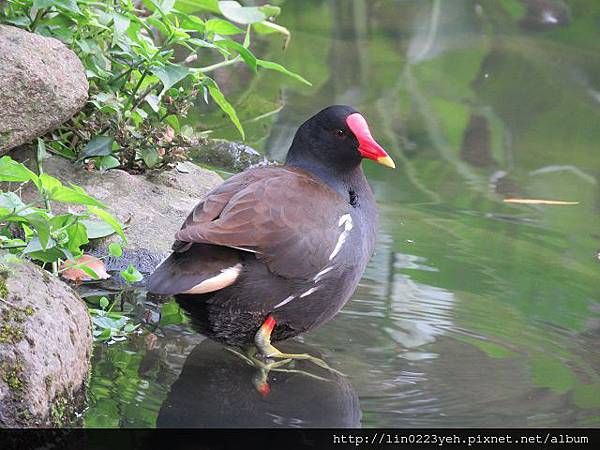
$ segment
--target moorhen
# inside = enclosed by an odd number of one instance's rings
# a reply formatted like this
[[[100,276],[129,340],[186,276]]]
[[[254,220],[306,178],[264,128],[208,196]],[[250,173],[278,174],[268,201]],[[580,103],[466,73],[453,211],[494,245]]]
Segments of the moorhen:
[[[290,338],[320,325],[332,318],[348,300],[356,288],[374,248],[378,225],[378,213],[372,192],[361,167],[362,158],[367,158],[389,167],[395,167],[391,158],[373,138],[364,117],[352,107],[336,105],[325,108],[300,126],[294,137],[284,165],[266,166],[249,169],[230,178],[211,192],[192,211],[176,235],[172,254],[156,268],[147,281],[148,292],[164,295],[175,295],[179,303],[190,313],[193,323],[212,339],[234,346],[243,346],[254,343],[264,358],[309,359],[325,367],[324,361],[306,354],[281,353],[271,342]]]

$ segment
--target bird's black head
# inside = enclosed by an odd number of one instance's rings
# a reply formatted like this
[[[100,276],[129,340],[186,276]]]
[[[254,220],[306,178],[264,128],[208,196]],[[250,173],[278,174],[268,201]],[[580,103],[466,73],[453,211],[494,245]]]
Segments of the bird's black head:
[[[389,167],[394,167],[394,163],[380,145],[372,138],[366,121],[360,113],[350,106],[335,105],[325,108],[302,124],[297,131],[287,156],[286,164],[308,168],[312,166],[318,166],[329,169],[335,172],[343,172],[355,169],[360,163],[363,158],[369,158]]]

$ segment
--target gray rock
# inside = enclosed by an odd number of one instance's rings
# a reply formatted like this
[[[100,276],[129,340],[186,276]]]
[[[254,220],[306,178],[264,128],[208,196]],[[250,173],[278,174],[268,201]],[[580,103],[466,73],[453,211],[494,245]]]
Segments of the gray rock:
[[[0,25],[0,156],[9,149],[29,141],[53,129],[70,118],[84,106],[88,97],[88,84],[83,65],[76,55],[58,40],[34,34],[12,26]]]
[[[207,165],[216,168],[232,172],[239,172],[253,166],[267,164],[268,160],[256,150],[244,144],[218,139],[211,139],[189,150],[189,154],[190,158],[199,163]]]
[[[121,270],[131,263],[143,272],[151,272],[162,259],[168,255],[176,233],[189,213],[205,194],[221,183],[222,179],[215,173],[201,168],[190,162],[179,163],[178,169],[157,172],[146,175],[133,175],[121,170],[99,171],[88,171],[77,167],[64,158],[54,156],[44,162],[44,171],[66,183],[71,182],[83,188],[86,192],[106,204],[122,223],[128,225],[125,231],[128,241],[122,258],[106,260],[108,270]],[[106,255],[105,248],[110,242],[120,242],[120,238],[114,235],[106,239],[97,240],[97,250],[91,254]],[[54,213],[60,213],[68,210],[84,212],[86,207],[54,203]],[[23,201],[33,200],[35,193],[31,187],[26,187],[22,192]],[[19,159],[35,160],[32,154],[19,152]]]
[[[85,304],[69,286],[39,267],[27,262],[4,264],[0,267],[0,364],[0,427],[43,426],[58,426],[72,424],[77,412],[84,404],[84,385],[88,375],[92,344],[91,323]]]

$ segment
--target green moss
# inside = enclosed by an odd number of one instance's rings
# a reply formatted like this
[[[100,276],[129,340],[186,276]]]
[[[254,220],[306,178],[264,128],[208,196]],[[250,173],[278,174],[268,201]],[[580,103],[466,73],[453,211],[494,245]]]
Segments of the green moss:
[[[32,315],[34,311],[32,307],[29,306],[25,308],[13,307],[9,307],[2,309],[1,315],[3,324],[0,327],[0,343],[10,343],[15,344],[21,341],[25,336],[25,329],[19,325],[26,321],[27,317]]]
[[[13,391],[19,392],[23,390],[25,384],[22,378],[22,372],[23,370],[21,365],[18,361],[17,363],[13,364],[4,363],[0,364],[0,372],[2,380],[7,384],[9,388]]]
[[[10,131],[0,131],[0,147],[8,142],[11,138],[12,132]]]
[[[24,330],[20,327],[8,324],[5,324],[0,327],[0,343],[10,343],[15,344],[19,342],[23,339],[24,335]]]
[[[32,307],[27,307],[31,309],[30,311],[26,308],[13,307],[15,308],[8,308],[2,310],[2,317],[6,323],[12,321],[19,323],[23,323],[26,319],[28,315],[29,317],[33,312]]]
[[[66,414],[68,411],[69,402],[67,400],[64,395],[60,395],[55,398],[50,408],[50,421],[53,426],[57,427],[61,427],[65,424]]]
[[[0,276],[0,298],[5,299],[7,299],[9,292],[7,287],[5,278],[2,276]]]

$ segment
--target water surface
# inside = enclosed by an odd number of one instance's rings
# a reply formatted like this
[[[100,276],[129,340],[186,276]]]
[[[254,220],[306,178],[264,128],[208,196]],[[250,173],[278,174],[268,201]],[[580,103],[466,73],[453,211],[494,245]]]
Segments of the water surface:
[[[303,363],[292,368],[303,372],[270,373],[270,395],[262,398],[254,388],[255,371],[240,358],[196,334],[185,324],[151,327],[126,342],[96,345],[86,426],[245,426],[362,426],[366,427],[539,426],[600,426],[600,154],[600,5],[594,1],[365,1],[284,1],[280,22],[291,30],[292,40],[286,52],[275,37],[260,42],[257,53],[281,62],[313,82],[309,88],[278,74],[263,72],[254,80],[242,69],[215,75],[239,110],[248,136],[248,143],[273,159],[283,158],[297,126],[327,104],[352,104],[366,115],[374,135],[398,164],[395,172],[368,162],[364,165],[380,206],[382,224],[376,252],[352,300],[334,320],[292,344],[321,355],[347,377],[339,378]],[[189,121],[214,137],[239,138],[220,113],[200,105]],[[503,202],[508,197],[576,201],[572,206],[515,205]],[[137,305],[131,314],[155,314],[158,307]],[[318,391],[317,408],[303,397]]]

